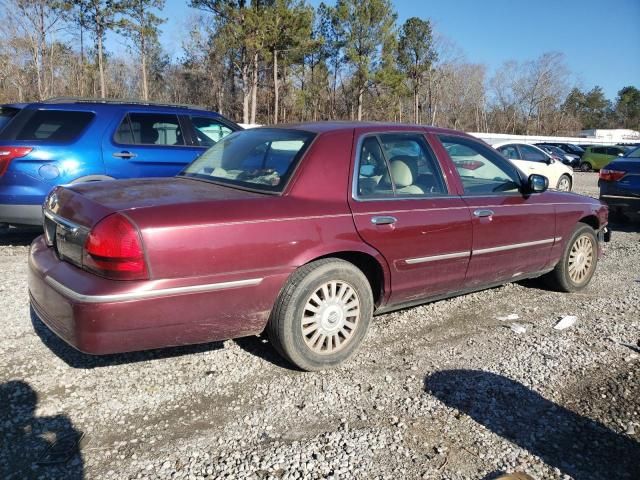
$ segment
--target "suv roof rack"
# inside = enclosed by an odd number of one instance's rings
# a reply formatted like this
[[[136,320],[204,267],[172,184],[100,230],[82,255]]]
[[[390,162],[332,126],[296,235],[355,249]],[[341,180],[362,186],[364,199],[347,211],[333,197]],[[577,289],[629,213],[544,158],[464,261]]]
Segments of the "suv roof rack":
[[[84,97],[62,96],[49,98],[40,102],[46,104],[75,103],[85,103],[108,104],[123,104],[156,106],[173,107],[186,108],[200,110],[209,110],[206,108],[201,106],[164,102],[147,101],[136,99],[108,99]]]

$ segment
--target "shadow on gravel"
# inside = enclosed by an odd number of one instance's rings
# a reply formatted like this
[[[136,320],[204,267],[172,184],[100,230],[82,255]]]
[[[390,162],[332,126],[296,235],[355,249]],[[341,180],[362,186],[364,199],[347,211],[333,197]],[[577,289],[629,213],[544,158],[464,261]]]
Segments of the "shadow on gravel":
[[[286,361],[274,348],[265,337],[259,336],[250,336],[248,337],[238,338],[233,341],[245,351],[252,355],[259,357],[276,366],[285,369],[293,371],[301,371],[292,364]]]
[[[223,348],[223,342],[213,342],[204,344],[174,347],[137,352],[95,356],[82,353],[70,346],[55,334],[42,322],[33,309],[31,309],[31,321],[35,332],[46,346],[57,356],[72,368],[89,369],[119,365],[159,359],[169,358],[215,350]]]
[[[35,412],[38,400],[38,395],[29,384],[21,381],[11,381],[0,384],[0,446],[0,478],[7,480],[21,480],[31,478],[46,478],[72,480],[84,479],[82,456],[80,446],[83,434],[74,428],[69,418],[64,415],[36,417]]]
[[[640,233],[640,219],[634,222],[630,221],[624,222],[611,222],[608,226],[612,231],[615,236],[615,232],[636,233]]]
[[[35,238],[43,233],[42,228],[38,227],[11,228],[8,230],[2,230],[0,226],[0,246],[29,246]]]
[[[548,400],[521,384],[506,377],[483,371],[469,370],[449,370],[435,373],[425,378],[425,390],[447,405],[464,413],[496,434],[538,456],[548,465],[559,469],[576,480],[595,479],[640,479],[640,444],[629,437],[616,433],[600,423],[579,415]]]

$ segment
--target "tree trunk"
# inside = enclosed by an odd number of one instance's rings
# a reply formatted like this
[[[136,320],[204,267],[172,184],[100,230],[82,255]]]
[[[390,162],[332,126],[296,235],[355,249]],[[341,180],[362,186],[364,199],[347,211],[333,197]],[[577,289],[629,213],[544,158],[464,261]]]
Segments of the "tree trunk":
[[[243,123],[248,124],[249,122],[249,106],[250,94],[248,65],[245,61],[244,62],[245,58],[243,53],[243,63],[241,69],[242,90],[243,100]]]
[[[362,120],[362,110],[363,96],[364,88],[360,88],[358,92],[357,105],[357,120],[360,121]]]
[[[251,95],[252,99],[251,108],[251,123],[256,124],[257,99],[258,81],[258,64],[259,60],[258,53],[254,53],[253,66],[252,76]]]
[[[149,97],[147,75],[146,56],[147,56],[145,39],[143,34],[141,35],[141,62],[142,84],[142,92],[143,100],[148,101]]]
[[[420,122],[419,105],[419,87],[417,83],[416,83],[414,87],[414,122],[415,124],[419,124]]]
[[[273,71],[274,93],[274,100],[273,121],[274,125],[278,123],[279,98],[278,70],[277,55],[278,51],[274,49],[273,52]]]
[[[101,30],[97,36],[98,46],[98,62],[99,66],[100,86],[100,90],[101,98],[106,98],[106,90],[104,70],[103,57],[103,33]]]

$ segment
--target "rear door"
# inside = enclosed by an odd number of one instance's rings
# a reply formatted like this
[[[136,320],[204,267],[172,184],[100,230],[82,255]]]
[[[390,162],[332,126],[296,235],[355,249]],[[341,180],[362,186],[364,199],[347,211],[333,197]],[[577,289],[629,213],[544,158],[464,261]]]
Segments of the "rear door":
[[[544,194],[521,195],[520,190],[522,180],[513,166],[485,144],[469,138],[455,135],[440,135],[440,140],[454,163],[462,181],[464,192],[462,198],[470,211],[473,228],[472,254],[465,282],[466,288],[474,288],[484,285],[508,281],[525,273],[536,272],[545,268],[549,261],[552,246],[555,241],[555,214],[554,205],[546,201]],[[472,162],[479,166],[473,169],[465,168],[465,163]]]
[[[191,143],[185,120],[174,113],[129,110],[121,113],[103,139],[103,152],[106,174],[115,178],[131,178],[161,176],[174,176],[201,153],[202,148]]]
[[[462,289],[471,249],[471,223],[468,209],[451,184],[451,172],[442,171],[424,132],[367,132],[357,139],[354,167],[352,196],[349,200],[356,227],[363,240],[383,254],[390,267],[392,291],[388,303],[398,304]]]

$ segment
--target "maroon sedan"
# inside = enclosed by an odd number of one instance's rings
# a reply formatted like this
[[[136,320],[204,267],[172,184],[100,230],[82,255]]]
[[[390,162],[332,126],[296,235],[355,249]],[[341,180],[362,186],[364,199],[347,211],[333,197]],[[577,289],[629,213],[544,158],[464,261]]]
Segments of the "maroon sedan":
[[[174,178],[109,181],[55,188],[44,205],[45,234],[34,241],[30,253],[29,291],[34,311],[53,331],[78,350],[96,355],[213,341],[267,332],[272,343],[286,358],[302,369],[313,370],[336,366],[354,353],[364,338],[373,314],[541,275],[556,288],[568,292],[584,289],[594,274],[602,242],[607,236],[607,208],[597,200],[569,193],[547,191],[547,178],[537,175],[527,177],[493,149],[462,132],[417,126],[357,123],[315,123],[241,131],[224,138]]]

